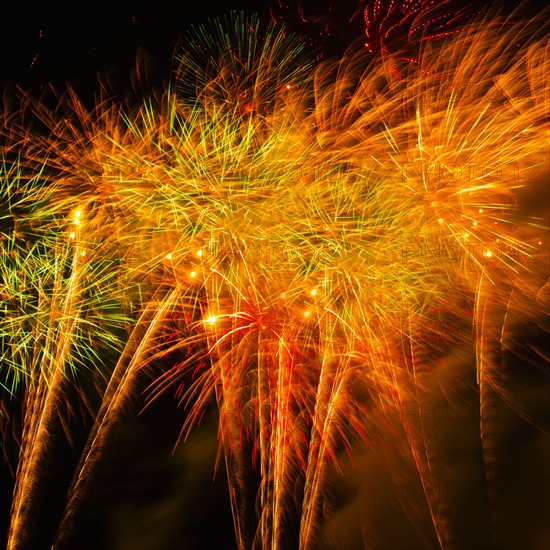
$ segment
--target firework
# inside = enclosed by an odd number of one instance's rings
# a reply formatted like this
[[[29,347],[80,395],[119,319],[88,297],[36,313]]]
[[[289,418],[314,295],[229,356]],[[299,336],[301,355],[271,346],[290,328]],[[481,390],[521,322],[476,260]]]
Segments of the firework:
[[[403,46],[410,42],[432,40],[446,37],[457,32],[457,28],[472,11],[471,5],[455,7],[451,1],[425,0],[400,0],[388,2],[383,2],[379,0],[369,1],[365,2],[363,14],[365,23],[366,47],[371,53],[377,52],[384,53],[397,46],[398,51],[404,52]]]
[[[543,17],[520,25],[481,17],[442,39],[420,41],[417,66],[391,80],[392,61],[386,54],[347,53],[340,59],[313,63],[294,36],[240,14],[197,30],[179,60],[173,86],[138,105],[114,105],[102,97],[89,113],[72,91],[57,99],[58,109],[26,97],[21,114],[30,112],[39,129],[6,112],[4,123],[2,282],[2,384],[6,395],[23,396],[24,410],[9,543],[11,549],[30,539],[24,523],[32,517],[41,464],[48,460],[48,431],[70,414],[63,399],[68,384],[78,387],[77,403],[87,403],[94,394],[87,442],[82,445],[53,547],[68,546],[77,509],[99,464],[112,427],[144,379],[154,378],[148,393],[151,402],[162,392],[175,391],[188,413],[180,436],[183,441],[212,406],[219,417],[219,463],[225,465],[238,548],[335,547],[331,539],[341,512],[337,476],[349,476],[350,463],[384,462],[392,491],[405,486],[408,499],[399,503],[404,523],[415,524],[418,545],[456,546],[460,524],[439,490],[452,479],[438,446],[442,437],[421,412],[434,398],[449,403],[449,393],[462,384],[478,403],[476,434],[482,448],[489,488],[499,485],[494,449],[500,443],[487,414],[500,399],[512,403],[535,424],[539,418],[506,386],[493,348],[510,349],[512,325],[526,315],[535,294],[543,302],[547,212],[530,212],[528,196],[548,170],[548,54]],[[360,520],[360,545],[370,548],[380,539],[372,502]],[[470,370],[458,361],[451,373],[441,366],[455,350],[474,354],[476,368]],[[417,15],[426,3],[408,5],[402,20]],[[359,478],[375,483],[368,467]]]

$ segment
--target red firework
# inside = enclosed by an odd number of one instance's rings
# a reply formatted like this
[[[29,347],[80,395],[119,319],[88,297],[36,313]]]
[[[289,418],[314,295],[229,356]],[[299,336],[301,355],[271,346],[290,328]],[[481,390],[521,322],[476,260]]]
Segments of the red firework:
[[[404,44],[419,42],[424,40],[441,38],[457,32],[456,24],[462,22],[472,11],[469,4],[457,7],[453,1],[444,0],[367,0],[363,12],[365,22],[366,46],[371,53],[383,53],[391,51],[391,46],[397,44],[402,48]]]

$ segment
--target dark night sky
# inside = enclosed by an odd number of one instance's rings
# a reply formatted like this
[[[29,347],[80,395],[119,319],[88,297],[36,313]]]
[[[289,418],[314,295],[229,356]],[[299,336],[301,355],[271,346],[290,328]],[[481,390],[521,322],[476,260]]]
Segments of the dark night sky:
[[[316,35],[329,22],[332,35],[329,44],[341,44],[362,32],[362,21],[359,16],[350,21],[358,6],[358,0],[347,0],[336,2],[329,0],[292,0],[284,1],[223,0],[198,2],[168,2],[158,1],[123,7],[118,3],[97,2],[77,8],[57,7],[57,3],[43,3],[37,7],[20,2],[2,10],[0,40],[2,56],[0,84],[16,83],[26,88],[53,82],[59,85],[68,82],[75,85],[84,95],[97,85],[96,73],[108,71],[118,79],[121,86],[127,85],[127,75],[134,66],[137,50],[144,47],[153,60],[151,78],[158,81],[169,76],[171,60],[179,40],[190,26],[202,22],[207,18],[226,14],[233,10],[243,10],[248,13],[257,13],[266,20],[272,12],[293,28]],[[309,22],[305,24],[299,21],[297,4],[303,6],[303,14]],[[498,5],[515,6],[519,2],[512,0],[501,0]],[[540,5],[543,0],[530,0],[529,5]]]
[[[226,2],[150,2],[145,8],[143,3],[123,8],[116,3],[101,2],[85,5],[80,10],[63,7],[56,8],[46,3],[34,9],[23,3],[18,8],[12,7],[8,13],[3,12],[3,31],[0,35],[3,55],[2,64],[2,83],[17,82],[24,87],[53,81],[58,83],[71,82],[84,90],[95,85],[96,72],[110,69],[122,78],[133,67],[137,50],[141,47],[148,51],[154,60],[157,70],[156,79],[168,75],[172,55],[178,39],[190,25],[200,22],[206,17],[227,13],[231,9],[243,9],[249,12],[254,3],[250,1]]]
[[[57,3],[43,2],[38,7],[21,2],[3,9],[0,18],[0,50],[2,54],[0,84],[16,83],[25,88],[53,82],[59,84],[70,82],[85,94],[97,84],[96,72],[111,71],[124,87],[127,76],[134,65],[138,48],[143,48],[150,54],[153,61],[152,80],[164,79],[169,75],[172,56],[178,41],[191,25],[204,22],[206,18],[226,14],[231,10],[243,10],[249,13],[257,13],[267,19],[270,13],[274,13],[292,27],[316,35],[329,21],[333,44],[343,43],[362,31],[362,22],[359,16],[350,21],[357,8],[358,0],[347,0],[336,2],[329,0],[286,0],[255,1],[251,0],[217,0],[213,2],[197,0],[193,2],[162,2],[136,3],[128,7],[121,7],[119,3],[95,2],[78,8],[57,7]],[[299,21],[297,4],[303,6],[304,17],[310,21],[306,24]],[[514,6],[519,3],[514,0],[500,0],[499,5]],[[543,0],[530,0],[529,6],[544,5]],[[462,7],[466,2],[457,2]]]
[[[54,82],[58,83],[70,82],[85,93],[96,85],[96,72],[110,70],[122,83],[134,64],[138,48],[143,48],[152,56],[154,71],[150,76],[157,81],[169,75],[171,59],[178,41],[191,25],[204,22],[206,18],[228,14],[232,10],[242,10],[248,13],[257,13],[267,21],[269,9],[292,22],[297,20],[297,2],[285,2],[289,7],[279,7],[277,0],[270,2],[255,2],[251,0],[218,0],[214,2],[199,2],[151,2],[144,8],[142,2],[133,7],[112,9],[109,3],[92,3],[81,11],[46,6],[33,9],[22,3],[19,8],[10,8],[10,12],[3,11],[0,38],[2,57],[2,84],[17,83],[25,87]],[[323,8],[332,2],[327,1],[315,2],[307,1],[301,3],[311,18],[323,17]],[[333,24],[354,11],[356,6],[353,2],[342,2]]]

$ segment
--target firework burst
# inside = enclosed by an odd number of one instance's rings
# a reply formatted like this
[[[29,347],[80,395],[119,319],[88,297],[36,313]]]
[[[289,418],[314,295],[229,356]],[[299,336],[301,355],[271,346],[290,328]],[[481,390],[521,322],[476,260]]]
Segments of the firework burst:
[[[528,194],[548,171],[549,60],[544,16],[523,24],[497,24],[496,15],[471,21],[456,34],[420,42],[418,66],[390,79],[392,62],[385,54],[346,53],[342,59],[311,63],[298,40],[273,26],[262,29],[259,20],[240,14],[198,29],[179,60],[173,87],[135,107],[115,105],[102,98],[90,113],[71,91],[58,99],[54,110],[27,97],[21,110],[3,115],[4,157],[2,168],[2,382],[5,411],[14,395],[24,402],[12,515],[8,547],[17,548],[31,537],[24,525],[31,517],[42,464],[48,460],[48,429],[70,414],[62,399],[68,384],[77,385],[81,404],[98,397],[90,407],[94,421],[79,457],[54,544],[57,549],[69,544],[74,518],[114,424],[147,371],[156,375],[148,394],[152,402],[161,392],[174,390],[189,413],[180,436],[183,440],[212,406],[219,416],[219,463],[225,465],[238,548],[330,548],[341,503],[335,478],[366,459],[386,463],[392,489],[415,488],[398,506],[419,543],[446,548],[461,544],[453,504],[441,499],[439,489],[452,478],[439,449],[440,438],[421,411],[435,397],[448,402],[459,378],[474,398],[489,498],[500,476],[494,450],[500,444],[486,413],[499,400],[510,403],[535,425],[540,420],[506,383],[494,348],[510,348],[510,323],[524,319],[536,295],[543,308],[548,230],[547,211],[530,212]],[[359,522],[360,545],[374,548],[379,537],[372,503]],[[450,374],[441,366],[456,348],[475,353],[475,369],[458,364]],[[426,3],[418,2],[399,20],[414,16]],[[93,392],[83,381],[96,380]]]

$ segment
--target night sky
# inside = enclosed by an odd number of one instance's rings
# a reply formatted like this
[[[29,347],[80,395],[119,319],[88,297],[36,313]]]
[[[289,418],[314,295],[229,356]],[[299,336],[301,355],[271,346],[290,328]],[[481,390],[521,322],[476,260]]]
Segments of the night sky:
[[[172,58],[190,26],[206,22],[207,18],[226,15],[231,11],[244,11],[249,14],[258,13],[265,22],[271,16],[315,35],[330,23],[332,32],[343,34],[348,31],[347,23],[357,9],[354,3],[343,2],[332,21],[322,12],[325,7],[334,13],[335,9],[330,2],[302,2],[308,22],[299,21],[297,2],[273,3],[265,2],[219,0],[215,2],[154,2],[145,7],[143,3],[127,8],[113,7],[104,2],[91,4],[79,11],[45,6],[31,9],[23,3],[19,8],[10,7],[9,17],[5,11],[2,19],[3,29],[0,37],[3,55],[2,64],[2,83],[16,83],[24,87],[43,85],[52,82],[59,84],[69,82],[85,95],[97,85],[97,72],[109,74],[120,90],[128,83],[128,76],[135,63],[137,53],[142,48],[150,57],[150,79],[153,84],[169,78]],[[361,19],[354,18],[355,24],[350,26],[354,32],[361,32]]]
[[[149,2],[147,7],[112,8],[113,3],[89,3],[72,9],[52,7],[45,1],[38,9],[21,2],[7,10],[2,9],[0,41],[1,60],[1,84],[7,97],[29,91],[38,97],[50,85],[59,89],[68,83],[90,104],[98,88],[98,73],[108,80],[116,97],[130,87],[130,75],[138,55],[147,61],[150,86],[160,86],[170,79],[173,59],[185,44],[184,35],[191,25],[204,22],[206,18],[225,14],[232,10],[241,10],[268,18],[274,13],[307,38],[308,32],[314,47],[323,47],[328,55],[339,51],[349,39],[357,39],[362,31],[360,16],[350,20],[358,7],[354,2],[302,1],[306,21],[300,20],[295,2],[287,2],[288,8],[274,0],[272,7],[267,2],[241,1],[212,2],[197,0],[191,2]],[[75,523],[76,528],[68,548],[79,550],[171,550],[176,548],[233,550],[235,545],[224,468],[214,475],[217,446],[215,416],[206,417],[187,443],[174,448],[184,415],[173,394],[168,393],[137,417],[131,409],[115,430],[111,447],[93,481]],[[47,548],[64,493],[61,489],[68,479],[81,443],[78,433],[91,420],[83,413],[74,415],[76,440],[66,443],[61,434],[51,434],[56,441],[55,460],[44,466],[44,489],[37,499],[36,544],[28,550]],[[509,460],[526,452],[537,454],[526,465],[532,464],[535,472],[545,471],[542,463],[549,446],[538,438],[536,431],[517,417],[508,424],[512,440],[526,445],[509,452]],[[8,499],[1,499],[0,535],[4,536],[8,514]],[[474,510],[466,513],[466,524],[475,531],[476,520],[483,524],[487,518],[476,518]],[[523,476],[528,484],[537,484],[537,477],[526,472],[514,472],[515,466],[510,466],[511,475]],[[5,495],[10,489],[10,473],[4,467],[2,489]],[[144,398],[137,392],[133,409],[143,409]],[[411,550],[421,550],[422,546],[411,532]],[[539,500],[530,505],[531,514],[545,504]],[[540,529],[539,517],[533,520],[533,529]],[[539,373],[534,373],[532,383],[536,386]],[[529,500],[527,489],[519,497]],[[354,550],[354,546],[343,545],[343,550]],[[381,529],[390,532],[392,527],[382,525]],[[524,550],[542,550],[542,545]],[[470,550],[488,550],[481,545]],[[523,515],[516,521],[528,521]]]
[[[290,29],[301,34],[308,41],[324,48],[326,55],[338,52],[361,34],[364,28],[358,1],[304,0],[274,0],[267,2],[218,0],[214,2],[185,2],[174,3],[159,1],[122,8],[116,3],[99,2],[72,9],[46,4],[36,7],[21,2],[2,9],[0,41],[2,56],[1,84],[17,84],[25,89],[38,87],[53,83],[58,86],[68,82],[85,96],[97,87],[97,73],[108,74],[114,86],[120,90],[129,85],[128,77],[140,48],[148,54],[151,83],[156,84],[170,77],[173,56],[179,52],[187,30],[193,25],[204,23],[206,19],[242,10],[249,14],[256,13],[265,21],[274,18],[285,23]],[[531,0],[523,5],[526,12],[536,11],[544,2],[540,0]],[[500,0],[497,4],[509,10],[520,4],[513,0]],[[476,2],[469,5],[477,9],[488,2]],[[453,2],[461,8],[469,4],[464,2]]]

